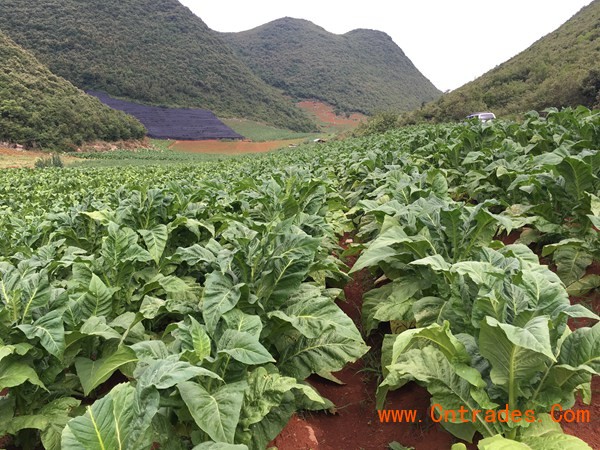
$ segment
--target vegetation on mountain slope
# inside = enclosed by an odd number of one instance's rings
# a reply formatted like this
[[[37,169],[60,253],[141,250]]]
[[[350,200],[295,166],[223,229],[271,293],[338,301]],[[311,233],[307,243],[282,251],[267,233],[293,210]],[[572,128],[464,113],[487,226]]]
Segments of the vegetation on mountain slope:
[[[73,0],[52,0],[41,2],[30,0],[5,0],[0,3],[0,28],[19,44],[30,50],[53,71],[82,88],[107,92],[113,96],[135,100],[150,104],[180,107],[198,107],[212,110],[215,114],[226,117],[246,117],[283,127],[303,131],[310,131],[315,127],[306,116],[276,90],[266,84],[238,59],[217,34],[208,28],[203,21],[176,0],[92,0],[84,2]]]
[[[351,31],[343,35],[333,34],[306,20],[283,18],[250,30],[238,33],[223,33],[222,35],[245,63],[271,85],[298,99],[318,99],[335,106],[338,111],[371,113],[382,110],[406,111],[418,107],[425,101],[433,100],[440,95],[440,91],[420,73],[410,60],[388,35],[379,31],[360,29]]]
[[[492,110],[498,115],[517,114],[526,112],[533,109],[540,110],[551,106],[560,107],[582,105],[589,107],[600,107],[600,0],[595,0],[555,31],[539,40],[526,50],[477,79],[429,104],[412,114],[410,121],[427,120],[439,121],[460,119],[475,111]]]
[[[57,148],[65,150],[84,142],[96,140],[106,140],[135,139],[143,137],[145,133],[144,127],[132,117],[104,106],[99,100],[87,95],[67,81],[53,74],[29,53],[17,45],[5,35],[0,32],[0,141],[22,144],[28,147]]]

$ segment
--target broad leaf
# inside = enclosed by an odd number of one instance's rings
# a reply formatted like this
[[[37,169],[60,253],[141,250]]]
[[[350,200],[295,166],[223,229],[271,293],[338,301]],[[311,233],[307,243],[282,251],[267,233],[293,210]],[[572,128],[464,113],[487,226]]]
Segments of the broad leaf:
[[[61,447],[66,450],[72,450],[84,448],[91,450],[121,449],[126,447],[126,431],[131,419],[134,388],[126,384],[117,386],[106,396],[87,408],[86,415],[71,419],[63,431]]]
[[[62,359],[63,354],[66,346],[65,341],[65,335],[63,321],[63,310],[54,310],[36,320],[32,325],[19,325],[18,328],[30,339],[39,338],[41,344],[47,351],[58,359]]]
[[[135,353],[131,348],[121,345],[116,351],[109,355],[94,361],[87,358],[80,357],[75,360],[75,365],[77,373],[84,390],[86,397],[94,389],[109,378],[115,371],[124,365],[130,363],[137,361],[137,357]]]
[[[282,374],[294,377],[298,379],[306,379],[311,373],[326,372],[336,372],[342,369],[347,363],[355,361],[367,352],[368,348],[362,340],[351,339],[340,335],[335,329],[328,329],[315,339],[310,339],[300,335],[290,339],[285,338],[276,343],[280,352],[280,357],[277,364]]]
[[[209,435],[211,439],[217,442],[233,443],[235,431],[239,418],[245,390],[247,386],[246,382],[237,382],[224,385],[212,394],[197,383],[187,381],[178,384],[177,387],[194,420],[199,427]]]
[[[224,353],[229,355],[236,360],[248,365],[257,365],[275,361],[272,356],[265,347],[261,344],[257,338],[248,333],[234,330],[226,330],[219,341],[218,346],[218,353]]]
[[[158,265],[164,252],[168,238],[168,231],[167,226],[163,224],[159,224],[150,230],[138,230],[145,243],[152,260]]]
[[[525,388],[529,388],[531,381],[535,374],[544,370],[547,362],[555,360],[550,344],[548,318],[541,316],[533,319],[522,327],[501,323],[489,316],[482,324],[479,340],[480,352],[492,365],[491,380],[516,400],[518,396],[522,395]],[[510,407],[515,408],[516,404]]]
[[[206,279],[202,300],[202,312],[209,334],[214,333],[218,322],[223,314],[229,311],[235,307],[241,296],[241,288],[243,284],[234,285],[230,277],[220,272],[216,271],[210,273]]]

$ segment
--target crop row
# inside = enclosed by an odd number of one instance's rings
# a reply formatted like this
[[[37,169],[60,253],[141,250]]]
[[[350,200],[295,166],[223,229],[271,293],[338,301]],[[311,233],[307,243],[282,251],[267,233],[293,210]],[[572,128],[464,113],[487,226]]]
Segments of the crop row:
[[[343,263],[337,258],[339,235],[355,231],[362,253],[352,270],[371,270],[380,282],[363,300],[363,329],[367,335],[389,321],[392,332],[383,345],[383,381],[377,393],[382,407],[387,392],[413,380],[423,384],[443,407],[532,409],[543,415],[554,402],[572,406],[576,392],[588,393],[591,378],[600,368],[599,325],[570,332],[569,317],[599,319],[591,310],[569,303],[569,293],[582,293],[600,285],[598,277],[586,275],[586,268],[598,258],[600,114],[583,109],[548,112],[546,119],[532,113],[521,123],[465,124],[408,128],[377,136],[294,149],[265,156],[135,168],[11,170],[0,180],[0,392],[0,434],[11,435],[15,445],[33,449],[41,441],[45,448],[110,448],[263,449],[297,409],[327,409],[332,405],[304,381],[311,374],[327,376],[367,352],[361,333],[335,303],[347,277]],[[448,430],[466,441],[481,433],[481,449],[500,448],[508,438],[530,448],[587,447],[546,420],[539,424],[447,423]],[[517,231],[519,243],[505,246],[496,236]],[[552,259],[556,274],[543,265],[534,251]]]

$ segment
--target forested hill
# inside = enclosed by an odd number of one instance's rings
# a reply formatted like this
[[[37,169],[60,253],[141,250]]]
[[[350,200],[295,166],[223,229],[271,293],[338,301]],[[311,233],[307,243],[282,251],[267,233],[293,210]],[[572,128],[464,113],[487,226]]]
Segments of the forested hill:
[[[338,35],[329,32],[309,21],[290,18],[282,18],[245,32],[221,34],[240,58],[269,84],[280,89],[297,99],[318,99],[331,104],[341,111],[370,113],[383,110],[394,110],[403,111],[418,107],[424,102],[437,98],[441,93],[429,80],[425,78],[387,34],[378,31],[361,29]]]
[[[145,133],[144,127],[132,117],[104,106],[99,100],[87,95],[67,81],[53,74],[32,55],[17,45],[0,31],[0,141],[21,144],[32,147],[68,150],[84,142],[99,140],[113,141],[121,139],[142,138]]]
[[[556,30],[542,38],[521,53],[475,80],[452,92],[412,115],[414,120],[426,119],[439,121],[459,119],[472,112],[490,110],[501,116],[509,114],[519,114],[533,109],[542,110],[547,107],[557,107],[582,105],[600,108],[600,0],[595,0]]]
[[[275,89],[267,85],[237,58],[216,32],[209,29],[204,22],[176,0],[1,0],[0,5],[0,28],[16,42],[33,53],[55,73],[69,80],[79,87],[89,90],[105,91],[111,95],[157,105],[206,108],[223,117],[245,117],[296,130],[310,130],[315,127],[304,114]]]

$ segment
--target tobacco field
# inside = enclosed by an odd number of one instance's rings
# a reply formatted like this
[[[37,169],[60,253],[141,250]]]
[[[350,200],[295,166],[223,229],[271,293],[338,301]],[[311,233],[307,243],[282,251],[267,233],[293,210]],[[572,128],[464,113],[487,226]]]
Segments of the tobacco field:
[[[0,172],[0,433],[15,448],[80,449],[263,450],[297,410],[328,410],[333,406],[305,380],[314,374],[327,378],[367,353],[366,337],[384,331],[381,382],[376,393],[379,408],[384,408],[387,393],[413,381],[425,386],[435,402],[447,408],[534,410],[539,422],[488,423],[484,420],[442,423],[449,433],[469,443],[476,437],[479,449],[590,449],[582,440],[564,433],[548,414],[553,403],[570,409],[577,395],[591,402],[591,380],[600,370],[600,325],[592,304],[569,301],[600,288],[600,276],[589,271],[600,259],[600,113],[582,108],[528,114],[522,122],[467,123],[406,128],[375,136],[300,147],[265,155],[157,165],[86,168],[11,169]],[[368,271],[377,282],[363,299],[362,324],[358,328],[338,305],[344,284],[357,271]],[[359,256],[350,273],[342,258],[350,253]],[[354,242],[343,252],[339,243],[350,235]],[[501,236],[516,236],[515,243],[504,244]]]

